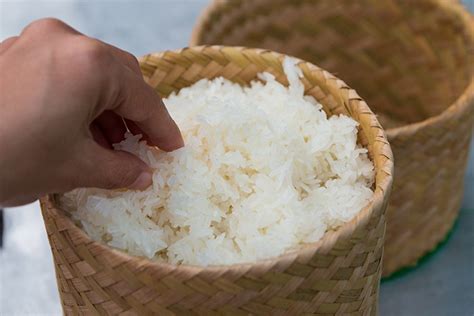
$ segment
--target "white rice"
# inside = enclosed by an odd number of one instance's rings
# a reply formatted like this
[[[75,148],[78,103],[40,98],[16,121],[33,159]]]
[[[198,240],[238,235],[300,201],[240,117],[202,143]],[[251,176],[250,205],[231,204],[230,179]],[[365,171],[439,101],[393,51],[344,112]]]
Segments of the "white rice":
[[[177,264],[188,264],[204,266],[249,262],[277,256],[300,245],[318,241],[327,230],[336,228],[352,219],[368,202],[373,193],[371,189],[374,177],[373,164],[367,157],[367,150],[357,145],[357,122],[344,115],[328,117],[314,98],[303,95],[303,86],[298,77],[302,73],[288,57],[284,63],[284,69],[290,83],[289,89],[277,82],[270,73],[262,73],[259,77],[263,82],[255,81],[247,88],[224,79],[202,80],[163,100],[181,130],[187,146],[172,153],[163,152],[138,141],[140,136],[126,135],[126,140],[114,147],[136,154],[154,169],[153,185],[145,191],[112,191],[97,189],[77,189],[63,196],[62,202],[91,238],[134,255]]]

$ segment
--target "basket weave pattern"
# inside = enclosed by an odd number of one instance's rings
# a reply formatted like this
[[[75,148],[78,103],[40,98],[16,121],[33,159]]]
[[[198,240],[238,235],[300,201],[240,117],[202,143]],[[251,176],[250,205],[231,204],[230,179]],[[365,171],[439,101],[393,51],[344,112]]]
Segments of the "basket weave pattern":
[[[157,263],[131,256],[93,241],[68,218],[57,204],[54,196],[45,197],[40,201],[54,259],[59,290],[64,311],[67,315],[82,314],[176,315],[269,314],[273,315],[311,313],[328,315],[335,314],[376,315],[385,228],[385,210],[391,185],[393,164],[391,151],[380,125],[364,101],[342,81],[312,64],[301,62],[297,65],[303,70],[306,94],[314,96],[329,114],[344,113],[351,116],[360,123],[359,142],[367,147],[376,170],[375,192],[372,201],[353,220],[336,231],[329,232],[317,243],[274,259],[261,261],[257,263],[204,268]],[[164,96],[201,79],[221,76],[244,85],[254,79],[260,71],[270,71],[279,81],[286,83],[281,64],[284,56],[270,51],[214,46],[210,47],[197,47],[145,56],[141,61],[141,67],[146,81]]]
[[[206,44],[219,44],[266,48],[292,55],[315,63],[337,75],[358,91],[378,115],[381,123],[387,130],[387,136],[393,150],[396,164],[393,192],[387,213],[387,232],[383,274],[388,275],[402,267],[415,264],[421,256],[434,248],[451,228],[458,214],[463,192],[463,180],[474,119],[474,19],[455,1],[429,0],[389,0],[379,1],[367,0],[349,1],[299,0],[289,1],[283,0],[213,1],[203,14],[193,32],[191,45]]]

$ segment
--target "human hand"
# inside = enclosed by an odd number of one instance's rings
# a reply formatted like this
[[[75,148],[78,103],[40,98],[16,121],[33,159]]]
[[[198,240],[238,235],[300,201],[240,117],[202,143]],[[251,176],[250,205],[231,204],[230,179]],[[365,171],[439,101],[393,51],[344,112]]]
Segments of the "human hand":
[[[30,202],[47,193],[68,191],[78,187],[120,188],[143,189],[151,184],[151,174],[147,165],[133,154],[112,150],[111,144],[121,141],[126,130],[122,118],[126,119],[127,125],[132,133],[144,135],[150,145],[155,145],[168,152],[183,146],[183,141],[177,126],[168,113],[161,99],[153,89],[144,82],[136,58],[120,49],[83,35],[62,22],[54,19],[43,19],[34,22],[25,28],[19,36],[10,38],[0,43],[0,205],[11,206]]]

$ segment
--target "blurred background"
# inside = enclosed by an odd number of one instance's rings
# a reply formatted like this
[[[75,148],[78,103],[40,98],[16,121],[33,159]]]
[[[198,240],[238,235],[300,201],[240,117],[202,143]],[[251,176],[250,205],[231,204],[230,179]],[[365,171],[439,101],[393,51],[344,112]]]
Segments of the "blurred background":
[[[0,0],[0,40],[19,34],[24,27],[33,20],[44,17],[55,17],[63,20],[81,32],[119,47],[138,56],[151,52],[187,46],[192,29],[199,15],[208,2],[207,0],[171,0],[137,1],[113,0],[85,1],[78,0],[28,1],[10,1]],[[436,251],[421,261],[419,265],[382,282],[380,302],[380,315],[474,315],[474,170],[473,147],[471,143],[471,151],[461,214],[450,236]],[[0,250],[0,315],[61,315],[61,309],[56,284],[52,259],[38,203],[4,210],[3,244]],[[473,12],[474,0],[463,0],[464,4]]]

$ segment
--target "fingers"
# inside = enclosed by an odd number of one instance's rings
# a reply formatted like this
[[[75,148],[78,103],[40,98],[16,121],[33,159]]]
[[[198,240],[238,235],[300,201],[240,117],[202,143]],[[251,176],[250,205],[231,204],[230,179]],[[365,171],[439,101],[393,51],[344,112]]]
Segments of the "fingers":
[[[75,169],[78,171],[73,181],[76,187],[94,187],[108,189],[128,188],[138,190],[145,190],[152,182],[152,178],[151,171],[145,163],[135,156],[127,152],[110,150],[103,147],[93,141],[89,141],[84,145],[85,149],[81,150],[81,155],[78,168]]]
[[[142,131],[140,127],[137,126],[134,122],[129,120],[125,120],[127,126],[129,130],[133,135],[137,135],[141,134],[142,136],[142,138],[140,139],[147,141],[147,144],[151,146],[153,146],[153,145],[147,134],[143,131]]]
[[[8,49],[9,48],[17,41],[18,37],[19,36],[14,36],[6,39],[0,43],[0,55],[7,51]]]
[[[111,143],[110,143],[100,127],[96,122],[93,122],[90,127],[90,128],[93,138],[97,143],[105,148],[112,149],[112,147]]]
[[[0,206],[1,207],[14,207],[23,205],[31,203],[38,199],[41,196],[25,195],[18,195],[11,199],[2,202]]]
[[[115,113],[111,111],[104,111],[94,122],[99,126],[101,130],[110,145],[111,144],[118,143],[124,139],[124,135],[126,131],[126,128],[122,118]]]
[[[107,111],[103,113],[96,119],[102,131],[111,144],[121,141],[125,132],[125,125],[123,124],[122,117],[127,120],[127,125],[132,133],[137,134],[142,134],[149,145],[154,145],[166,151],[171,151],[181,147],[184,145],[179,129],[168,113],[161,99],[158,95],[151,87],[147,85],[143,79],[137,59],[131,54],[111,45],[97,41],[124,67],[118,67],[118,70],[114,77],[118,79],[119,85],[120,102],[117,104],[113,104],[107,108],[114,111]],[[114,112],[119,115],[110,114]]]
[[[132,71],[141,77],[142,77],[141,71],[140,68],[139,63],[135,56],[121,49],[109,44],[105,43],[103,43],[111,53],[111,54]]]
[[[24,29],[21,36],[28,35],[31,39],[48,33],[49,38],[61,39],[77,49],[81,49],[77,64],[79,60],[83,63],[77,70],[80,75],[86,78],[83,88],[90,91],[84,94],[91,95],[94,101],[87,103],[95,106],[83,117],[89,121],[86,127],[94,121],[98,124],[92,128],[93,134],[98,142],[105,145],[102,135],[106,138],[109,144],[121,141],[125,131],[125,127],[120,117],[135,122],[133,129],[143,131],[148,138],[149,144],[157,146],[166,151],[171,151],[184,145],[179,129],[167,111],[161,99],[155,91],[144,82],[137,60],[134,56],[118,48],[84,36],[66,24],[56,19],[48,19],[35,21]],[[74,41],[70,41],[60,35],[75,35]],[[117,115],[105,114],[104,110],[114,111]]]
[[[46,34],[53,35],[63,33],[69,34],[82,35],[82,34],[67,24],[60,20],[55,18],[43,18],[38,20],[34,21],[28,25],[22,30],[21,35],[30,34],[34,36],[36,34]]]
[[[140,76],[129,70],[123,71],[117,75],[119,83],[120,102],[112,107],[114,111],[123,117],[134,122],[138,128],[142,130],[148,137],[151,144],[157,146],[161,149],[167,151],[172,151],[185,145],[178,127],[169,114],[159,95],[149,86],[144,82]]]

